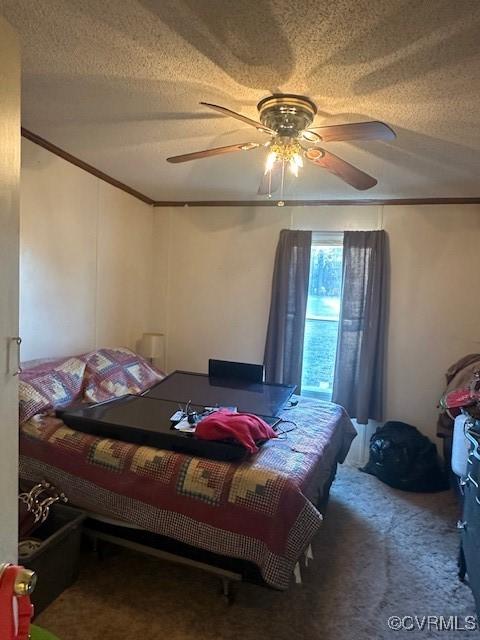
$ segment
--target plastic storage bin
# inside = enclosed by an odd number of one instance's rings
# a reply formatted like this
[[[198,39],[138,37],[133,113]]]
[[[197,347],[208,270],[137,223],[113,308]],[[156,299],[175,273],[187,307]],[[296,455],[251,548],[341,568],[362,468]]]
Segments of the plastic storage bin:
[[[38,580],[36,587],[31,597],[36,616],[66,589],[74,583],[78,575],[82,525],[85,515],[81,511],[65,505],[54,505],[46,521],[33,533],[32,538],[43,540],[41,546],[28,556],[21,556],[20,563],[27,568],[36,572]]]

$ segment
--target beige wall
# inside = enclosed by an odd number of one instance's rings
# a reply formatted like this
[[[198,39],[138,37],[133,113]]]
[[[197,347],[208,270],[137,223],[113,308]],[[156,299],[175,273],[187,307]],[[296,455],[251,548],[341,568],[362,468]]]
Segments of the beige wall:
[[[387,409],[389,418],[399,418],[419,426],[431,435],[435,432],[436,406],[444,384],[444,373],[448,366],[467,353],[480,352],[480,298],[478,294],[478,276],[480,233],[480,205],[457,206],[386,207],[384,211],[384,227],[389,234],[392,270],[388,355]]]
[[[391,316],[388,349],[387,418],[410,421],[430,435],[435,433],[436,405],[442,389],[444,371],[455,360],[468,352],[480,350],[480,303],[476,290],[480,233],[480,206],[455,206],[279,208],[187,208],[157,209],[155,226],[157,253],[155,288],[157,325],[167,333],[167,363],[169,371],[178,368],[205,371],[209,357],[261,362],[267,325],[274,254],[280,229],[287,227],[317,230],[372,229],[385,228],[390,237],[392,272]]]
[[[77,353],[101,346],[121,345],[134,347],[143,332],[150,329],[153,262],[153,212],[151,207],[72,165],[27,140],[22,142],[21,204],[21,271],[20,294],[20,333],[23,339],[21,356],[24,360]]]

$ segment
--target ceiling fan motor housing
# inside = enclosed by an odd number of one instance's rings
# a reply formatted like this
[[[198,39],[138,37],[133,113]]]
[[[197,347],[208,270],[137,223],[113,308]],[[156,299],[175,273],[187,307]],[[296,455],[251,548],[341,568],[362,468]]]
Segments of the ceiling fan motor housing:
[[[291,94],[275,94],[261,100],[257,106],[259,113],[261,123],[267,127],[276,131],[278,135],[293,138],[298,137],[300,133],[311,125],[317,112],[317,107],[308,97]]]

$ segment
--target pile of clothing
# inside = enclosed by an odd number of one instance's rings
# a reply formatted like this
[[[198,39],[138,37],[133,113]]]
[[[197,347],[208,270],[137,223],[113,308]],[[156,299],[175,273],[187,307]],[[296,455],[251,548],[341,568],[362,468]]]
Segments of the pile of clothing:
[[[437,436],[445,438],[451,437],[455,417],[461,413],[462,409],[466,411],[474,418],[480,419],[480,354],[469,354],[450,366],[446,373],[446,389],[440,401],[441,412],[437,424]]]

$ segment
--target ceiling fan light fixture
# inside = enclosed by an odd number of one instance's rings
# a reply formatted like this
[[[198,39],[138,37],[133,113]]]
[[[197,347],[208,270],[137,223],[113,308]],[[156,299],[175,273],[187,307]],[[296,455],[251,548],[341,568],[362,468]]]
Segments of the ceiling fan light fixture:
[[[277,136],[273,141],[270,147],[271,151],[276,153],[278,159],[288,162],[293,158],[301,153],[301,147],[298,141],[294,138],[282,136]]]
[[[300,154],[296,153],[289,161],[289,164],[290,170],[295,177],[299,177],[298,176],[299,169],[303,167],[303,162],[302,158]]]
[[[277,153],[274,151],[270,151],[267,156],[265,168],[265,174],[266,174],[271,171],[274,165],[278,158],[277,157]]]

